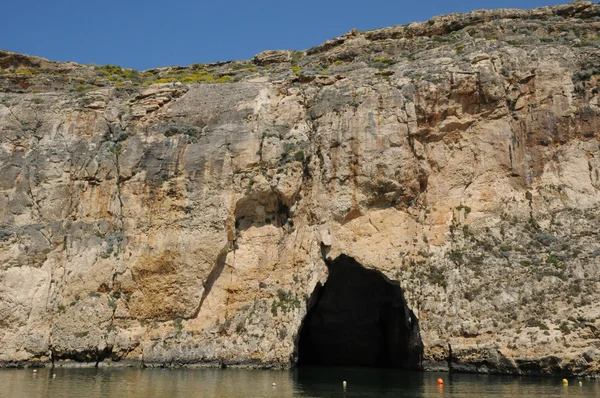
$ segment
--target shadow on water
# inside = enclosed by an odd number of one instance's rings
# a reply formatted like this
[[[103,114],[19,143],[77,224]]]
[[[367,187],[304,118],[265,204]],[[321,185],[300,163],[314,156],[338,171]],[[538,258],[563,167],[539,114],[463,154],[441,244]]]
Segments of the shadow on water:
[[[410,396],[421,397],[424,383],[424,374],[416,371],[406,371],[391,369],[335,367],[301,367],[293,370],[293,378],[296,389],[300,396],[313,397],[349,396],[356,397],[362,396],[367,397],[397,396],[400,392],[414,395],[399,395],[403,396]],[[343,388],[342,382],[347,381],[347,389]]]
[[[302,397],[410,397],[418,398],[449,397],[495,398],[500,397],[600,397],[600,382],[592,380],[583,380],[580,387],[578,379],[571,379],[568,387],[563,386],[560,379],[493,375],[428,373],[390,369],[349,368],[341,367],[301,367],[293,371],[293,379],[297,396]],[[438,377],[445,381],[440,387],[437,382]],[[342,383],[347,380],[347,386],[344,390]]]

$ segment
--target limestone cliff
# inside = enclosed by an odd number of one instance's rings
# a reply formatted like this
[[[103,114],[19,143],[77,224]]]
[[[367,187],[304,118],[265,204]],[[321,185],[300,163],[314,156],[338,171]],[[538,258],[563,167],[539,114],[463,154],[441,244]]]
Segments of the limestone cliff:
[[[0,51],[0,362],[5,366],[29,364],[227,365],[294,366],[304,318],[312,307],[335,311],[335,300],[317,304],[330,267],[344,260],[358,271],[352,282],[372,280],[382,286],[380,298],[404,315],[390,319],[411,326],[405,336],[414,356],[411,367],[520,374],[600,374],[600,4],[579,2],[530,10],[498,10],[437,17],[429,21],[365,32],[353,31],[306,51],[268,51],[251,60],[138,71],[58,62]]]

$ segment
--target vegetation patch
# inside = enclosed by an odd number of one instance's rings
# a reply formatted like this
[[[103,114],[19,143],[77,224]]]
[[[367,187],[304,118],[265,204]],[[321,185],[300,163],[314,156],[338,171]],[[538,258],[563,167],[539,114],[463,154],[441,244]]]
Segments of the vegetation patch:
[[[273,301],[271,308],[272,313],[275,317],[280,309],[284,314],[285,313],[296,308],[300,308],[301,303],[299,298],[294,294],[290,291],[284,291],[282,288],[277,290],[278,301]]]
[[[448,258],[453,262],[457,264],[461,264],[463,261],[463,253],[457,250],[453,250],[448,253]]]
[[[378,69],[382,69],[386,68],[395,64],[396,62],[394,59],[390,58],[380,57],[376,57],[378,58],[374,58],[371,64],[371,66]]]
[[[446,277],[441,269],[434,267],[432,267],[427,277],[428,281],[433,284],[435,284],[441,286],[445,288],[447,286],[447,282]]]

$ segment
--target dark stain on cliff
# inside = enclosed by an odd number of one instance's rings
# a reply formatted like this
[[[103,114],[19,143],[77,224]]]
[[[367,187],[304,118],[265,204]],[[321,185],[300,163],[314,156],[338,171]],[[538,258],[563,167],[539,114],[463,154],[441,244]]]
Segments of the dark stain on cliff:
[[[336,260],[328,262],[329,276],[325,285],[318,288],[310,304],[310,308],[301,329],[298,344],[298,365],[351,366],[415,369],[420,369],[423,350],[417,318],[407,305],[403,297],[403,293],[398,283],[391,281],[378,271],[366,269],[351,257],[342,254]]]

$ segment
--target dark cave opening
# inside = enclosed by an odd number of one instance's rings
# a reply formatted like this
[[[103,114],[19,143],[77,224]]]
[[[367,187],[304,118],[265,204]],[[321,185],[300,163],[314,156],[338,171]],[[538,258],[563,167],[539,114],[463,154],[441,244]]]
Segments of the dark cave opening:
[[[352,258],[343,254],[328,263],[329,275],[325,286],[317,287],[300,331],[298,343],[298,366],[356,366],[390,368],[419,369],[423,350],[417,318],[407,305],[399,284],[391,281],[378,271],[367,269]]]

